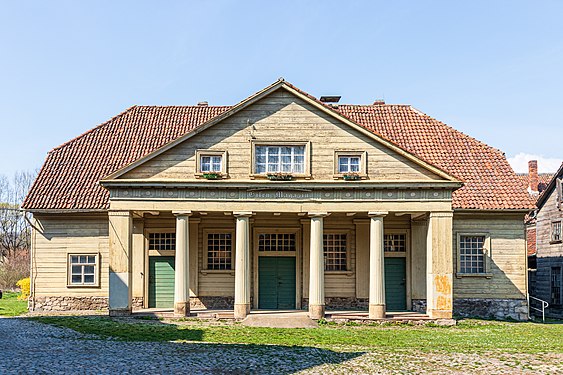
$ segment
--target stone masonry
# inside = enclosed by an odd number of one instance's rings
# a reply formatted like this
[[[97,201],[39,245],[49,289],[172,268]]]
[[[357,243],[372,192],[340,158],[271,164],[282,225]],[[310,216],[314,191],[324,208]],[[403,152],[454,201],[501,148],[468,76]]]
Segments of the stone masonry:
[[[79,310],[108,310],[108,297],[81,297],[59,296],[50,296],[46,297],[42,296],[40,297],[35,297],[35,302],[34,311],[56,311]]]
[[[476,317],[502,320],[511,319],[521,321],[528,320],[528,310],[527,301],[524,299],[454,299],[454,315],[462,317]]]

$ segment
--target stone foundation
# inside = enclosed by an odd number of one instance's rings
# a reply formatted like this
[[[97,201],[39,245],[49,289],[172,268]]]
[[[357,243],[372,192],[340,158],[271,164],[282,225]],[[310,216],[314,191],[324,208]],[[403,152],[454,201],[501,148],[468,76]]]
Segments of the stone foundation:
[[[510,319],[521,321],[528,319],[528,312],[527,301],[523,299],[454,299],[454,315],[462,317],[477,317],[482,318],[503,320]]]
[[[199,297],[190,297],[190,309],[234,309],[234,297],[228,297],[206,296]]]
[[[331,310],[367,310],[368,308],[369,300],[366,298],[342,297],[325,297],[325,308]],[[307,311],[308,307],[308,298],[302,298],[302,309]]]
[[[143,309],[144,307],[144,298],[142,297],[133,297],[132,300],[132,309],[134,310]]]
[[[421,313],[426,313],[427,305],[427,303],[426,299],[413,299],[411,300],[412,304],[412,311],[418,312]]]
[[[108,297],[81,297],[59,296],[61,297],[53,296],[46,297],[40,296],[42,297],[35,297],[35,302],[34,311],[56,311],[79,310],[108,310]]]

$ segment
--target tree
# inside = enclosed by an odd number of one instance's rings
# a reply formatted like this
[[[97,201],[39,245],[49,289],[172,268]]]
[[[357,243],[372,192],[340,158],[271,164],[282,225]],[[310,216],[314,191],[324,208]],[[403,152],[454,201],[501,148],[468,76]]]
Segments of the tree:
[[[27,171],[16,172],[12,179],[8,179],[6,176],[0,175],[0,260],[7,256],[14,255],[21,250],[28,250],[30,246],[31,235],[30,226],[24,212],[19,209],[35,177],[35,173]]]

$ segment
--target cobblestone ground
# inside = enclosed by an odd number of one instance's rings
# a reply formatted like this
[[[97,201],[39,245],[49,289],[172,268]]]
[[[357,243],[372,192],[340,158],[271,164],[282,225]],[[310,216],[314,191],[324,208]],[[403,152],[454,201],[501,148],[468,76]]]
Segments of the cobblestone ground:
[[[194,343],[124,342],[80,334],[71,330],[54,327],[20,318],[0,318],[0,374],[54,373],[147,374],[187,373],[192,374],[291,374],[296,373],[317,374],[426,373],[465,373],[508,374],[519,373],[548,374],[563,373],[563,355],[552,355],[534,356],[530,355],[493,353],[475,354],[419,353],[413,350],[389,353],[343,348],[334,351],[309,347],[292,347],[261,345],[225,345]]]

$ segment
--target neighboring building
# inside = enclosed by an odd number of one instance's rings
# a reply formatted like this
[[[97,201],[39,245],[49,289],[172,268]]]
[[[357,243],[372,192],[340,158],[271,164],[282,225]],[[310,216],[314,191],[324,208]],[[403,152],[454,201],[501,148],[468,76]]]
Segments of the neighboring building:
[[[558,318],[563,318],[563,239],[562,232],[563,210],[563,194],[562,190],[563,164],[551,180],[537,201],[536,222],[536,271],[534,288],[531,292],[532,295],[548,302],[550,307],[546,310],[546,316]]]
[[[252,309],[308,309],[313,318],[323,317],[325,308],[368,309],[371,318],[382,318],[386,311],[410,310],[425,311],[430,317],[473,316],[527,319],[526,250],[523,218],[533,205],[501,151],[488,146],[407,105],[389,105],[377,100],[373,105],[338,105],[332,96],[318,100],[281,79],[234,106],[136,106],[51,151],[23,205],[34,217],[31,309],[40,310],[108,308],[112,315],[127,314],[137,308],[174,308],[176,315],[186,315],[190,308],[230,308],[241,319]]]

